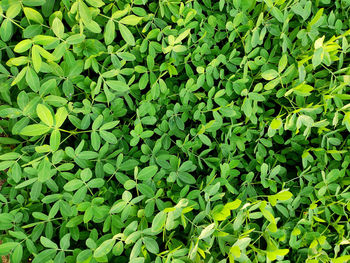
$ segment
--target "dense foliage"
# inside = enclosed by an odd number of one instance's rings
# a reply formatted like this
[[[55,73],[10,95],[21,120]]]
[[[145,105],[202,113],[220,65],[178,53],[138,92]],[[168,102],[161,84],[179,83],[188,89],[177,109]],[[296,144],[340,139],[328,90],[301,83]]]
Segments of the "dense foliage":
[[[350,163],[350,90],[349,45],[350,35],[350,0],[158,0],[1,0],[0,5],[0,185],[0,255],[9,256],[11,262],[133,262],[177,263],[192,262],[329,262],[340,263],[350,261],[350,173],[348,168]]]

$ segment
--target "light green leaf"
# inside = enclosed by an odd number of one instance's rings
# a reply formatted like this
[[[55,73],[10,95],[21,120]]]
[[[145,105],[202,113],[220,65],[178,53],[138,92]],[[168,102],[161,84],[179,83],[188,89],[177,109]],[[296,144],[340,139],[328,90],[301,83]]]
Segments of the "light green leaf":
[[[65,107],[60,107],[57,111],[55,115],[55,120],[56,124],[55,127],[57,128],[61,127],[64,122],[66,119],[68,115],[68,113]]]
[[[26,81],[28,85],[32,90],[36,92],[39,91],[40,87],[40,81],[38,76],[34,70],[30,67],[28,67],[26,74]]]
[[[272,7],[271,12],[272,15],[281,23],[285,22],[284,21],[284,17],[282,12],[276,7]]]
[[[121,81],[115,80],[107,80],[106,83],[110,88],[114,90],[119,92],[120,93],[124,93],[128,91],[129,91],[129,86],[125,83]]]
[[[13,33],[13,25],[11,21],[8,18],[4,20],[3,21],[0,28],[0,33],[1,39],[5,42],[9,41]]]
[[[26,127],[22,129],[20,133],[21,135],[30,136],[36,136],[41,135],[46,133],[51,129],[48,126],[40,124],[34,124],[32,125],[26,126]]]
[[[60,38],[63,38],[64,32],[64,26],[61,20],[57,17],[55,17],[52,23],[52,29],[55,35]]]
[[[27,39],[23,40],[17,43],[14,49],[14,51],[18,53],[22,53],[26,51],[31,48],[32,44],[32,40],[30,39]]]
[[[71,180],[64,185],[64,190],[66,191],[70,191],[68,192],[74,191],[80,188],[84,184],[83,181],[82,181],[78,179],[74,179],[72,180]]]
[[[206,145],[209,146],[211,146],[211,139],[210,141],[209,137],[204,134],[198,134],[199,139]]]
[[[152,166],[151,166],[144,168],[138,173],[137,178],[139,180],[148,180],[152,178],[157,172],[158,171],[158,167],[154,165]]]
[[[113,128],[121,121],[114,121],[110,122],[103,124],[100,128],[100,130],[108,130]]]
[[[165,224],[167,216],[165,212],[161,211],[155,216],[152,222],[152,230],[153,232],[157,232],[161,230]]]
[[[19,2],[13,2],[8,8],[6,12],[6,16],[11,19],[15,18],[20,12],[21,10],[21,6]]]
[[[213,223],[204,228],[198,238],[199,239],[204,239],[210,236],[215,230],[215,223]]]
[[[88,7],[83,1],[79,1],[78,3],[79,9],[79,14],[84,24],[87,25],[92,21],[92,16],[90,11]]]
[[[7,243],[0,244],[0,255],[8,255],[11,251],[12,250],[17,246],[20,244],[17,242],[5,242]]]
[[[41,236],[40,239],[41,244],[45,247],[48,248],[58,249],[58,248],[57,244],[53,242],[49,239],[43,236]]]
[[[61,140],[61,134],[59,130],[55,130],[51,133],[50,140],[50,146],[52,151],[57,151],[59,147]]]
[[[105,28],[104,33],[104,38],[106,45],[108,45],[112,43],[115,38],[116,35],[115,24],[113,20],[108,20],[108,21]]]
[[[41,67],[42,61],[39,50],[37,45],[33,45],[32,50],[32,61],[34,69],[37,72],[39,72]]]
[[[284,190],[280,192],[275,195],[278,200],[283,201],[289,200],[293,195],[290,191],[286,190]]]
[[[119,29],[121,34],[123,38],[126,42],[129,45],[133,46],[135,45],[135,41],[134,37],[128,28],[122,24],[119,23]]]
[[[120,20],[119,23],[125,24],[126,25],[130,25],[134,26],[138,24],[142,19],[142,17],[138,17],[134,15],[129,15],[125,17]]]
[[[266,80],[271,80],[275,79],[278,75],[278,72],[277,71],[273,69],[269,69],[269,70],[262,72],[262,77]]]
[[[145,237],[143,238],[143,242],[145,245],[146,249],[150,252],[154,254],[158,254],[159,252],[159,247],[157,241],[154,239],[149,237]]]
[[[284,53],[279,61],[278,68],[278,73],[280,73],[286,68],[288,61],[287,59],[287,55],[285,54]]]
[[[105,241],[95,250],[94,255],[95,258],[100,258],[108,254],[112,249],[115,243],[115,239],[109,239]]]
[[[282,125],[283,123],[281,118],[277,118],[273,119],[270,125],[271,129],[280,129],[278,128],[282,127]]]
[[[24,13],[28,20],[30,20],[36,22],[40,24],[42,24],[44,20],[43,19],[42,15],[39,12],[32,8],[26,7],[23,8]]]
[[[42,104],[38,104],[36,110],[38,116],[42,122],[43,122],[50,127],[54,126],[53,125],[53,116],[50,111],[46,106]]]

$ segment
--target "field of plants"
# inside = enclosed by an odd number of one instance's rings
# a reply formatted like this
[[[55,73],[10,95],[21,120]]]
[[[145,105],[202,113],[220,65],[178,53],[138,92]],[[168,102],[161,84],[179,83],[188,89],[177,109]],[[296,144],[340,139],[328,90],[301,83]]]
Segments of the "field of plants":
[[[0,256],[2,262],[63,263],[95,263],[99,262],[136,263],[231,263],[237,262],[332,263],[350,263],[350,56],[350,0],[0,0]]]

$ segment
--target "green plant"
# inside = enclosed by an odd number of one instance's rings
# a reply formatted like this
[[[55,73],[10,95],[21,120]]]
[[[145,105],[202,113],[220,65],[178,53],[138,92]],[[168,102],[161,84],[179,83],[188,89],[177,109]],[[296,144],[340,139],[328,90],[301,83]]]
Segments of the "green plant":
[[[350,194],[349,190],[350,74],[348,53],[350,0],[222,0],[218,1],[142,0],[2,0],[0,4],[0,173],[3,184],[0,193],[0,255],[10,256],[11,262],[112,262],[174,262],[326,262],[340,263],[350,261]]]

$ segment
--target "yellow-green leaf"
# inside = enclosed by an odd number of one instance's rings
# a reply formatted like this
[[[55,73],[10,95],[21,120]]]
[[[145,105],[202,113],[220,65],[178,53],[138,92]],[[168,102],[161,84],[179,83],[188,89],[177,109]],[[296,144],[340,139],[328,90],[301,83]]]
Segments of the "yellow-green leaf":
[[[138,24],[142,19],[142,17],[140,17],[133,15],[129,15],[125,17],[120,20],[119,22],[126,25],[130,25],[134,26]]]
[[[119,24],[119,29],[121,34],[123,38],[127,43],[128,44],[132,46],[136,45],[135,44],[135,40],[131,32],[127,27],[120,23]]]
[[[273,119],[270,125],[271,129],[278,129],[282,126],[283,122],[282,124],[282,119],[280,118],[277,118]]]
[[[32,61],[34,69],[37,72],[39,72],[41,68],[42,60],[40,55],[39,50],[37,45],[34,45],[32,49]]]
[[[59,128],[59,126],[60,128],[66,119],[68,115],[68,113],[65,107],[62,107],[58,109],[55,115],[55,120],[56,124],[55,127]]]
[[[286,190],[284,190],[280,192],[275,195],[277,199],[281,201],[285,201],[291,198],[293,195],[290,191]]]
[[[32,8],[26,7],[24,7],[23,10],[25,15],[27,19],[38,23],[41,24],[43,23],[43,18],[39,12]]]
[[[50,111],[46,106],[42,104],[38,104],[36,110],[38,116],[42,122],[51,127],[52,125],[53,127],[53,117]]]
[[[21,135],[30,136],[36,136],[41,135],[46,133],[51,129],[47,126],[42,124],[32,124],[34,125],[30,125],[23,128],[20,133]]]
[[[32,44],[32,40],[30,39],[26,39],[24,40],[23,40],[18,43],[17,44],[14,49],[14,51],[18,53],[22,53],[26,51],[31,48]]]
[[[64,32],[64,26],[61,20],[57,17],[55,17],[52,23],[52,29],[55,35],[60,38],[63,38]]]

